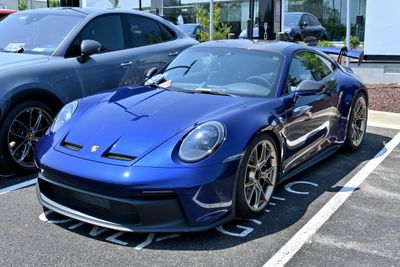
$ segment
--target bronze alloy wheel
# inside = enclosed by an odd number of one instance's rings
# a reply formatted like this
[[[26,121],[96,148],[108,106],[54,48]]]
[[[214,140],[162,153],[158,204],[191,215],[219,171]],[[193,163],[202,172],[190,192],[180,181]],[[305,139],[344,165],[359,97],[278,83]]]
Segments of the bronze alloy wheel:
[[[44,108],[38,107],[27,107],[17,114],[12,121],[8,130],[7,141],[9,153],[16,164],[24,168],[34,168],[33,149],[38,140],[45,132],[52,123],[52,117]]]
[[[351,123],[351,140],[352,144],[356,147],[358,147],[361,143],[365,134],[367,123],[367,106],[366,101],[364,97],[359,97],[356,101],[353,111],[353,115]]]
[[[247,162],[245,182],[244,185],[244,192],[247,205],[253,212],[259,212],[263,210],[272,196],[277,180],[277,155],[275,147],[269,140],[262,140],[254,147]]]

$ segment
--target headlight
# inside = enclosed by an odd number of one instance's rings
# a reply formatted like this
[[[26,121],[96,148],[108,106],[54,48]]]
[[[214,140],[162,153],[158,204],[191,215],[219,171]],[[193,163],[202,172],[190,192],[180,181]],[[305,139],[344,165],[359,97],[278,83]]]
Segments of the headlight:
[[[178,153],[180,159],[187,162],[194,162],[203,159],[213,153],[217,147],[221,144],[225,137],[225,129],[223,125],[219,122],[215,121],[211,121],[203,124],[199,126],[190,132],[183,140]]]
[[[58,114],[54,120],[50,128],[52,133],[56,132],[58,130],[69,120],[70,120],[78,105],[78,101],[74,101],[64,106]]]

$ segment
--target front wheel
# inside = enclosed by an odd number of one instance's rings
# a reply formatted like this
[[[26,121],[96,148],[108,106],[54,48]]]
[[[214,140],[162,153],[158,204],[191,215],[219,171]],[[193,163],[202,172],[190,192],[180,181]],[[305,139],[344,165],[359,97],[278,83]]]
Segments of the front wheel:
[[[33,150],[37,141],[45,132],[52,122],[53,118],[53,112],[48,106],[40,102],[34,101],[27,101],[18,105],[10,111],[0,126],[0,169],[9,172],[21,172],[32,171],[35,169],[33,155]]]
[[[344,149],[348,151],[356,151],[360,146],[362,142],[365,135],[367,124],[368,110],[366,97],[364,93],[358,93],[355,98],[352,105],[351,109],[351,113],[349,119],[347,129],[346,139],[344,145]]]
[[[272,196],[277,183],[279,166],[279,156],[275,142],[268,134],[260,134],[251,141],[240,164],[237,182],[236,203],[237,215],[246,218],[253,218],[259,215],[264,211]]]

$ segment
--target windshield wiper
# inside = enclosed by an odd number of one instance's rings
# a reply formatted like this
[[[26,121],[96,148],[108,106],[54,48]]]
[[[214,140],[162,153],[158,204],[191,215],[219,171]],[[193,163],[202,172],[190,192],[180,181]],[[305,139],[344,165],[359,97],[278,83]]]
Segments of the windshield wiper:
[[[207,89],[205,88],[199,88],[192,91],[195,93],[208,94],[217,95],[230,96],[234,96],[234,95],[223,91]]]
[[[198,59],[194,60],[191,64],[187,66],[185,65],[180,65],[169,68],[164,71],[166,72],[173,69],[181,68],[185,68],[187,69],[183,74],[182,76],[186,75],[188,72],[197,61],[197,60]]]

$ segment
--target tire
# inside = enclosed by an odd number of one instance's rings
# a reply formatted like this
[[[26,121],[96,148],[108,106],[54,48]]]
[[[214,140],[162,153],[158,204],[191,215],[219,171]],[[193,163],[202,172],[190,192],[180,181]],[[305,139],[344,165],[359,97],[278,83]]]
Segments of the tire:
[[[18,173],[33,172],[35,168],[33,158],[33,150],[37,141],[46,131],[51,124],[54,117],[54,113],[46,104],[36,101],[26,101],[18,105],[10,110],[0,126],[0,171]]]
[[[271,136],[266,134],[261,134],[256,136],[251,140],[241,161],[238,174],[236,192],[236,210],[237,216],[244,218],[254,218],[263,213],[269,202],[273,194],[278,180],[279,172],[279,163],[280,165],[279,154],[275,142]],[[263,152],[266,157],[264,158],[260,157]],[[256,157],[256,152],[258,156]]]
[[[348,123],[347,127],[346,138],[343,147],[344,151],[354,152],[358,150],[362,143],[366,131],[368,115],[368,109],[366,96],[363,92],[359,92],[354,99],[351,108],[351,112]]]
[[[297,35],[293,38],[293,42],[296,43],[298,43],[302,41],[302,40],[301,36]]]

